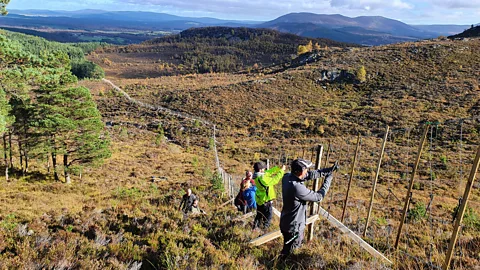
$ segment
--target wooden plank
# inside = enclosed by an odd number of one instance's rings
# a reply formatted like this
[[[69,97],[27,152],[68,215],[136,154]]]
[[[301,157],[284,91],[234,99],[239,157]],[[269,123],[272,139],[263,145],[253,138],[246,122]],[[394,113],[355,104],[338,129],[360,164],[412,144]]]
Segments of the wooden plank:
[[[258,246],[273,240],[278,238],[282,236],[280,230],[278,230],[264,235],[255,239],[251,240],[249,243],[255,246]]]
[[[255,215],[257,213],[255,212],[252,212],[248,213],[239,217],[238,217],[234,219],[231,220],[235,221],[238,221],[243,220]]]
[[[274,214],[280,218],[281,214],[281,212],[274,207],[272,207],[273,211]]]
[[[330,224],[338,229],[348,237],[358,244],[358,245],[364,249],[370,254],[376,258],[382,259],[384,261],[390,264],[394,264],[390,260],[371,246],[347,227],[331,215],[325,210],[321,207],[319,207],[319,214],[312,216],[307,219],[307,225],[313,223],[318,220],[320,216],[325,217]],[[250,241],[250,245],[251,244],[258,246],[275,239],[281,237],[281,232],[278,230],[257,238]]]
[[[408,207],[410,203],[411,194],[414,182],[415,176],[417,171],[421,156],[424,144],[428,131],[430,127],[429,125],[426,125],[417,153],[416,161],[415,162],[411,176],[410,182],[409,184],[404,206],[401,219],[400,224],[396,238],[395,245],[395,250],[399,249],[398,248],[400,238],[404,222],[405,222],[406,215]]]
[[[235,198],[233,198],[225,202],[221,205],[220,204],[220,208],[225,206],[230,203],[234,201]]]
[[[264,235],[255,239],[251,240],[249,243],[255,246],[258,246],[278,238],[282,235],[280,230],[278,230]],[[319,217],[318,215],[314,215],[314,216],[308,218],[306,223],[307,225],[312,223],[319,219]]]
[[[458,216],[455,221],[454,229],[450,240],[445,262],[443,266],[443,270],[447,270],[449,268],[457,240],[460,225],[462,222],[470,194],[475,180],[476,174],[480,166],[480,147],[479,147],[474,161],[466,187],[464,193],[462,202],[459,208]]]
[[[370,219],[373,206],[374,198],[378,179],[380,171],[381,165],[385,150],[387,140],[389,131],[389,126],[387,126],[386,132],[384,137],[383,140],[382,147],[379,159],[375,176],[373,183],[372,191],[368,212],[365,227],[363,234],[363,237],[366,237],[368,226]]]
[[[327,220],[330,224],[338,229],[342,232],[348,237],[355,242],[361,247],[374,257],[382,260],[389,263],[389,264],[393,264],[390,260],[381,253],[371,246],[347,227],[331,215],[325,210],[321,207],[319,207],[319,215],[327,219]]]
[[[316,170],[320,169],[321,160],[323,153],[323,145],[318,145],[316,161],[315,168]],[[310,241],[313,239],[314,233],[314,222],[311,222],[313,223],[306,227],[308,232],[307,240]],[[315,202],[310,204],[310,215],[313,216],[316,212],[318,207],[318,203]],[[314,179],[313,187],[313,191],[318,191],[319,187],[319,179]]]

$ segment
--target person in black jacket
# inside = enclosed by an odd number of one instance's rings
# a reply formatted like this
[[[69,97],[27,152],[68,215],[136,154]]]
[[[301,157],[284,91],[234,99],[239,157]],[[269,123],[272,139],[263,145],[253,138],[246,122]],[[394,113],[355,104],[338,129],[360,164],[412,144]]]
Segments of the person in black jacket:
[[[182,197],[182,200],[179,207],[179,210],[181,210],[186,214],[192,211],[192,206],[193,206],[195,201],[198,200],[196,196],[193,194],[191,189],[187,189],[187,193]]]
[[[309,171],[307,170],[313,165],[310,161],[302,159],[296,159],[291,164],[291,173],[285,174],[282,180],[282,184],[283,206],[280,219],[280,229],[284,239],[284,245],[281,254],[282,258],[288,256],[292,250],[301,246],[303,239],[304,231],[306,224],[306,219],[307,201],[318,202],[322,201],[326,194],[331,184],[333,177],[333,172],[338,169],[337,161],[333,167],[324,169]],[[325,176],[325,180],[320,190],[316,191],[310,190],[304,185],[304,181],[319,178]]]

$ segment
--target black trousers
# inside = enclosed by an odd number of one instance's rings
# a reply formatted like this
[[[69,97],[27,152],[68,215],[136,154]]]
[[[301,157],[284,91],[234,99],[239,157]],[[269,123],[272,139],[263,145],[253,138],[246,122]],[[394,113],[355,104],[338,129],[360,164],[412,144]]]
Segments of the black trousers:
[[[258,205],[257,208],[257,213],[254,221],[253,228],[253,229],[257,228],[261,225],[263,228],[267,228],[270,226],[272,218],[273,213],[273,209],[272,202],[270,201],[262,205]]]
[[[281,252],[281,256],[285,257],[291,254],[291,253],[294,249],[299,248],[302,244],[304,236],[304,230],[302,230],[298,232],[289,232],[281,231],[281,232],[283,236],[284,243],[283,248]]]

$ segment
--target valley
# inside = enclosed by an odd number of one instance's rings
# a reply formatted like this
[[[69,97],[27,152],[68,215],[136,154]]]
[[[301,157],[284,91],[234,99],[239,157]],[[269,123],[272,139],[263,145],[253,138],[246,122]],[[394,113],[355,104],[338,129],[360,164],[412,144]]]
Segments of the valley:
[[[465,187],[480,140],[480,41],[477,37],[465,40],[436,39],[370,47],[366,47],[323,39],[311,39],[269,30],[221,27],[189,29],[176,36],[161,37],[140,44],[121,46],[98,46],[85,57],[105,71],[105,77],[128,95],[130,100],[116,88],[102,80],[84,79],[75,84],[89,89],[109,136],[111,156],[98,164],[72,172],[72,184],[54,181],[48,159],[40,155],[31,159],[29,172],[20,172],[20,158],[14,154],[10,180],[0,187],[0,268],[129,269],[431,269],[442,267],[452,230],[452,221]],[[221,167],[234,178],[235,192],[246,169],[251,171],[253,162],[268,159],[271,165],[287,164],[297,157],[312,159],[319,143],[324,147],[323,167],[338,160],[341,167],[322,206],[338,220],[342,214],[349,179],[352,183],[344,224],[358,235],[363,233],[371,190],[383,137],[390,126],[368,233],[363,239],[393,261],[393,266],[373,258],[322,219],[316,223],[314,240],[306,244],[285,262],[277,259],[283,242],[278,239],[258,247],[248,245],[249,241],[278,228],[278,218],[274,218],[272,227],[267,231],[251,231],[251,219],[237,220],[242,215],[229,204],[221,207],[229,199],[216,174],[214,147],[217,148]],[[475,269],[480,263],[480,192],[477,178],[471,195],[451,269]],[[421,139],[426,128],[427,133],[398,252],[393,248],[408,185]],[[185,217],[177,208],[186,187],[192,188],[206,214]],[[362,138],[355,173],[350,177],[357,136]],[[273,204],[281,211],[282,206],[280,194]],[[9,144],[14,153],[21,152],[17,145]],[[299,45],[311,48],[300,54]]]

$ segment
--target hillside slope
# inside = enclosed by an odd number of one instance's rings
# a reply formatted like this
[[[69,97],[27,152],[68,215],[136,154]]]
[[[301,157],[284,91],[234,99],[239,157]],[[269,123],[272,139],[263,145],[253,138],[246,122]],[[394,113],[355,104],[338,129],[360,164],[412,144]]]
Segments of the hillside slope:
[[[109,84],[87,80],[79,83],[90,88],[112,138],[112,157],[98,168],[91,168],[74,177],[73,186],[53,182],[43,159],[30,165],[39,173],[17,174],[0,187],[0,268],[13,269],[47,268],[114,269],[414,269],[430,269],[442,266],[452,229],[452,219],[473,161],[473,155],[480,143],[479,40],[455,41],[443,40],[409,43],[369,48],[351,48],[329,47],[296,59],[316,59],[298,66],[286,64],[238,73],[191,73],[163,76],[151,71],[159,54],[130,53],[126,47],[97,50],[88,57],[105,67],[107,77],[127,92],[131,98],[144,103],[168,108],[206,119],[216,125],[216,136],[214,141],[212,127],[128,100]],[[269,230],[251,231],[252,218],[242,219],[219,186],[213,151],[215,142],[222,167],[234,177],[234,186],[254,161],[268,158],[271,165],[287,164],[295,157],[314,159],[315,147],[321,144],[325,147],[321,167],[339,159],[341,166],[322,205],[334,217],[340,219],[345,201],[357,136],[361,135],[360,151],[352,182],[344,223],[357,235],[363,234],[376,169],[386,125],[391,128],[373,202],[372,218],[364,240],[395,262],[393,266],[379,262],[321,218],[314,228],[315,239],[298,250],[286,262],[277,259],[283,243],[281,238],[257,247],[247,244],[250,240],[278,229],[279,220],[275,217]],[[480,191],[477,183],[472,191],[458,245],[451,268],[465,270],[479,266],[480,240]],[[176,210],[186,187],[192,187],[207,215],[186,216]],[[414,160],[422,134],[427,126],[428,134],[412,193],[406,194]],[[398,252],[392,249],[406,196],[412,198]],[[276,209],[282,209],[281,185],[277,185]],[[168,68],[179,69],[181,62],[170,62]],[[203,39],[191,34],[189,42]]]
[[[469,38],[480,37],[480,25],[478,26],[472,27],[464,31],[463,32],[456,35],[449,36],[449,38]]]
[[[254,69],[290,61],[295,56],[299,45],[305,45],[310,41],[317,43],[322,47],[329,46],[341,47],[358,46],[325,39],[312,39],[284,33],[268,29],[217,27],[208,27],[204,28],[193,28],[176,35],[154,39],[141,44],[122,47],[115,47],[107,48],[99,53],[108,65],[103,65],[108,69],[124,77],[157,77],[163,75],[170,75],[196,73],[221,72],[233,72],[248,69]],[[132,70],[128,65],[138,65],[138,69]]]
[[[330,161],[339,160],[343,167],[324,206],[336,218],[341,215],[357,133],[362,136],[360,159],[345,223],[359,235],[363,232],[364,220],[379,150],[386,126],[390,125],[391,130],[378,188],[380,194],[375,198],[373,227],[365,239],[376,248],[390,257],[394,257],[392,247],[401,214],[402,204],[411,167],[424,125],[427,121],[432,123],[412,195],[415,203],[409,212],[409,220],[394,269],[429,269],[431,265],[440,266],[444,258],[451,229],[451,215],[463,191],[466,171],[470,168],[474,152],[480,143],[479,92],[480,44],[478,40],[458,41],[435,40],[367,48],[329,48],[318,53],[317,61],[295,68],[283,65],[280,71],[267,75],[273,68],[260,69],[249,74],[197,74],[143,79],[119,76],[113,66],[106,73],[134,98],[204,118],[216,124],[222,162],[228,171],[234,173],[248,169],[251,161],[269,157],[271,164],[285,163],[297,156],[312,158],[312,146],[322,143],[325,147],[331,142]],[[290,266],[338,268],[356,267],[382,270],[382,265],[358,258],[361,253],[323,222],[319,231],[328,241],[315,241],[300,250],[287,266],[274,259],[281,247],[280,240],[255,249],[260,267],[283,269]],[[479,264],[476,255],[480,248],[476,243],[480,228],[475,221],[479,211],[471,210],[469,224],[459,244],[467,254],[463,257],[455,257],[454,268],[467,269]],[[185,146],[195,144],[196,138],[192,133],[175,133],[182,128],[178,126],[169,132],[170,136]],[[258,235],[242,231],[250,225],[242,222],[231,227],[240,234],[233,239],[253,239]],[[469,203],[473,210],[479,208],[480,196],[476,188]],[[113,118],[120,113],[123,106],[116,105],[109,110]],[[158,119],[143,112],[143,120],[152,123]],[[367,73],[362,83],[357,71],[363,66]],[[138,63],[127,70],[142,69],[146,64]],[[423,210],[430,213],[430,218],[422,217]],[[228,247],[235,247],[238,243],[233,240]],[[98,60],[105,55],[101,52],[97,53]],[[229,248],[227,254],[237,254]],[[281,208],[280,198],[275,204]],[[430,211],[424,210],[431,203]],[[332,74],[340,75],[335,80]],[[114,102],[105,96],[105,101]]]

